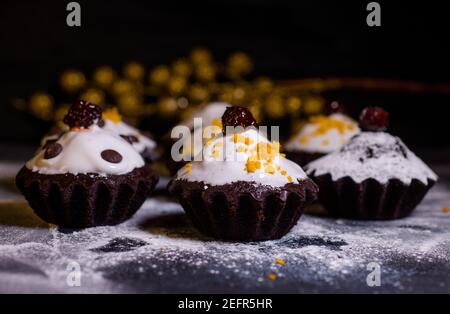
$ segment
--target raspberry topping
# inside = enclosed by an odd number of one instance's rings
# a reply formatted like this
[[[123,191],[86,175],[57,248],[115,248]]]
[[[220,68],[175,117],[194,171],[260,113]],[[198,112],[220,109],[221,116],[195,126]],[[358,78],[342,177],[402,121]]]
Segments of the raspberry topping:
[[[258,127],[258,123],[257,123],[249,109],[243,107],[237,106],[231,106],[227,107],[222,117],[223,133],[226,134],[226,127],[228,126],[232,127],[236,127],[240,126],[246,128],[251,126]]]
[[[66,116],[64,117],[63,122],[71,128],[88,128],[95,123],[99,124],[101,126],[103,120],[101,119],[102,115],[102,110],[99,106],[92,104],[88,101],[80,100],[72,105],[69,110]]]
[[[368,131],[381,132],[386,130],[389,122],[389,114],[383,109],[379,107],[366,107],[362,112],[360,116],[359,124],[360,128],[364,131]]]

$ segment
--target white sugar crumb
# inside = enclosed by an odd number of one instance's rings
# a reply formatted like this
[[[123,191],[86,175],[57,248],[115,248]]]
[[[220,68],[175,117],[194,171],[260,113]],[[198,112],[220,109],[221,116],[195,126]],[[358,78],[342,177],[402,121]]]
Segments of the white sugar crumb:
[[[162,198],[149,199],[136,216],[126,223],[113,227],[99,227],[72,232],[51,228],[34,228],[6,225],[0,226],[0,273],[13,263],[5,276],[0,276],[0,292],[7,292],[151,292],[187,293],[192,292],[233,292],[237,293],[264,292],[381,292],[405,292],[423,289],[427,291],[443,291],[450,286],[450,279],[440,275],[450,271],[450,215],[439,210],[450,202],[448,188],[438,184],[410,218],[394,221],[367,222],[331,219],[305,215],[291,233],[279,240],[249,243],[234,243],[218,241],[203,236],[190,226],[179,204]],[[382,286],[377,289],[366,285],[367,265],[370,261],[380,263],[382,272]],[[74,261],[81,265],[81,287],[67,286],[68,264]]]
[[[399,138],[384,132],[363,132],[351,139],[349,143],[339,150],[312,162],[305,167],[308,174],[314,173],[317,176],[327,174],[331,174],[333,181],[347,176],[351,177],[355,182],[359,183],[367,179],[372,178],[381,183],[385,183],[392,179],[397,179],[408,185],[414,178],[427,185],[428,179],[435,181],[437,180],[436,174],[421,160],[412,152],[411,152]]]

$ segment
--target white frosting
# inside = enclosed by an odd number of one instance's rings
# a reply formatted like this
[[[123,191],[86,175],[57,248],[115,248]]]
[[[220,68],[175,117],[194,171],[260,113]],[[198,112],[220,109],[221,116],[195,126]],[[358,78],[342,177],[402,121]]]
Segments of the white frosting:
[[[181,123],[181,125],[185,125],[192,129],[194,128],[194,118],[200,118],[202,122],[202,127],[213,125],[214,118],[215,119],[221,120],[222,116],[228,106],[233,106],[229,104],[224,102],[213,102],[206,105],[205,107],[198,110],[194,111],[191,117],[187,120]]]
[[[381,183],[385,183],[390,179],[397,179],[408,185],[414,178],[427,185],[428,178],[436,182],[437,176],[428,166],[406,147],[400,139],[384,132],[363,132],[359,135],[354,137],[343,147],[338,151],[332,153],[310,163],[305,167],[308,174],[314,173],[315,176],[326,174],[331,174],[333,181],[347,176],[351,177],[355,182],[359,183],[367,179],[372,178]]]
[[[96,125],[82,131],[69,131],[63,134],[57,141],[63,148],[60,154],[53,158],[49,159],[44,159],[45,149],[41,148],[33,158],[26,163],[26,167],[34,172],[38,172],[44,174],[62,174],[66,173],[79,174],[95,173],[102,175],[112,174],[117,175],[128,173],[137,168],[144,166],[144,160],[136,150],[125,140],[118,135],[103,129]],[[100,157],[103,150],[114,150],[122,156],[122,160],[118,163],[111,163]]]
[[[110,120],[105,119],[104,129],[114,133],[118,135],[124,135],[128,136],[130,135],[135,136],[139,141],[131,144],[139,153],[143,153],[147,149],[151,151],[156,148],[156,144],[153,140],[142,134],[140,132],[137,128],[123,122],[124,121],[114,122]]]
[[[286,143],[286,149],[289,151],[301,151],[313,153],[324,153],[324,154],[335,151],[342,147],[352,137],[360,132],[357,123],[349,117],[340,113],[334,113],[329,116],[328,119],[332,119],[343,122],[349,126],[341,130],[336,127],[331,127],[326,130],[326,132],[317,132],[318,128],[320,127],[318,123],[307,123],[299,132],[299,133]]]
[[[190,138],[185,138],[183,142],[183,147],[187,148],[181,154],[184,160],[190,160],[196,152],[201,152],[204,142],[204,138],[202,138],[202,141],[194,141],[194,132],[202,132],[203,135],[203,129],[209,126],[215,125],[219,127],[218,125],[220,122],[220,129],[221,127],[221,118],[227,107],[233,106],[229,104],[224,102],[212,102],[203,108],[195,111],[189,119],[184,121],[179,125],[184,125],[192,129],[191,133]],[[202,125],[201,127],[196,127],[195,129],[194,120],[197,118],[201,119]],[[219,129],[218,132],[222,132]]]
[[[266,137],[261,134],[254,128],[249,128],[243,132],[230,134],[225,136],[222,133],[210,141],[204,146],[201,156],[197,155],[196,160],[203,156],[203,161],[193,161],[178,171],[175,179],[184,179],[190,181],[203,182],[212,185],[221,185],[239,181],[245,181],[278,187],[283,186],[288,183],[307,178],[305,173],[300,166],[277,153],[275,157],[271,160],[271,165],[277,170],[272,173],[267,172],[263,162],[261,164],[261,168],[253,172],[248,171],[247,162],[250,156],[254,153],[258,143],[266,143],[271,144]],[[245,145],[241,142],[235,143],[235,134],[251,139],[250,145]],[[242,151],[242,147],[246,147],[246,151]]]

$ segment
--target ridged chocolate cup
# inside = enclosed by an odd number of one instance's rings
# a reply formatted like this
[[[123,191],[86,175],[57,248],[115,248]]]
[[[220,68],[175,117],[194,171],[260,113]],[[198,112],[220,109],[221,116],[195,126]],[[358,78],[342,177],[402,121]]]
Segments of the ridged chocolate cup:
[[[60,174],[50,175],[33,172],[24,166],[16,176],[16,184],[37,215],[45,221],[66,228],[82,228],[106,225],[115,225],[123,222],[132,217],[141,206],[148,195],[154,188],[159,178],[147,164],[126,174],[101,176],[97,174]]]
[[[310,152],[298,151],[294,151],[286,150],[285,152],[288,159],[296,163],[302,167],[309,163],[310,162],[320,158],[326,155],[327,154],[316,152],[314,153]]]
[[[260,241],[280,238],[290,231],[297,222],[303,212],[304,207],[316,200],[318,188],[311,179],[306,179],[297,184],[289,183],[282,187],[275,187],[264,185],[259,185],[254,182],[239,181],[229,184],[214,186],[200,182],[191,182],[184,180],[172,180],[169,184],[169,191],[178,198],[187,215],[198,230],[207,235],[220,239],[230,241]]]
[[[367,179],[360,183],[356,183],[351,177],[344,177],[334,181],[330,174],[315,176],[313,172],[310,176],[319,187],[319,201],[331,216],[362,220],[389,220],[402,218],[408,216],[422,200],[428,191],[434,184],[435,182],[429,179],[426,185],[417,179],[413,179],[409,185],[405,184],[397,179],[391,179],[385,184],[379,182],[372,178]]]

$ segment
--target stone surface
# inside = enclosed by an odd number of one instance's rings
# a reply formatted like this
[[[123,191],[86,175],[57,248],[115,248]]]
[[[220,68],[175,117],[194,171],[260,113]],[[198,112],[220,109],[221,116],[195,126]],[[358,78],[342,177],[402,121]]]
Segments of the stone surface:
[[[447,168],[438,169],[441,179],[411,217],[394,221],[365,222],[304,215],[293,231],[280,240],[257,243],[224,243],[202,236],[187,221],[180,206],[160,192],[156,198],[150,198],[132,219],[118,226],[92,228],[79,231],[63,230],[39,220],[14,188],[13,177],[21,164],[2,162],[0,166],[0,292],[98,292],[102,293],[115,292],[220,293],[339,292],[397,293],[414,292],[450,292],[450,213],[443,213],[442,208],[450,206],[450,178]],[[367,264],[377,262],[381,268],[381,287],[369,287],[366,282]],[[67,284],[78,264],[81,272],[80,287],[72,287]]]

